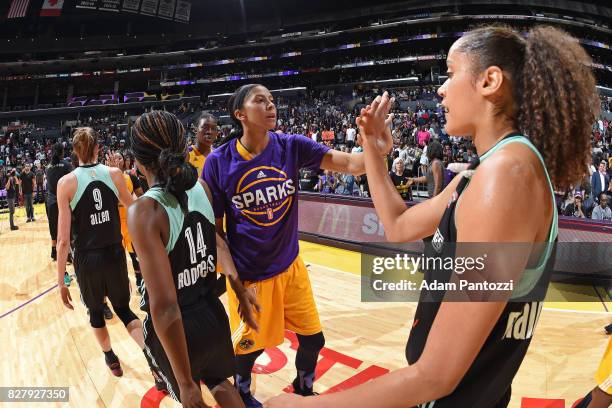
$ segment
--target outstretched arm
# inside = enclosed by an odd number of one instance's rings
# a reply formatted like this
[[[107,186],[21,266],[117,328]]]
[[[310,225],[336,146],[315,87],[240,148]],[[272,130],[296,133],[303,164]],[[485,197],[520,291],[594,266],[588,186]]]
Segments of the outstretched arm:
[[[124,207],[127,208],[132,204],[134,200],[127,187],[123,173],[120,169],[116,168],[110,168],[110,172],[111,178],[116,187],[118,191],[118,196],[119,200]]]
[[[393,184],[384,164],[378,155],[377,146],[391,144],[392,140],[385,123],[391,103],[386,93],[381,97],[377,97],[372,106],[362,110],[358,123],[361,129],[370,193],[379,216],[384,227],[387,240],[394,242],[407,242],[416,240],[433,234],[444,212],[447,203],[460,180],[458,178],[448,185],[441,194],[429,200],[408,208]]]

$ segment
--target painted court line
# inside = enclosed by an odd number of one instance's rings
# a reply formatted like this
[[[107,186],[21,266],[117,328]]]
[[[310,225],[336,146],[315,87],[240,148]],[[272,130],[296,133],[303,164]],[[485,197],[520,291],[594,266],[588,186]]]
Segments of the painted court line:
[[[56,283],[55,285],[27,301],[20,305],[16,307],[1,315],[0,314],[0,319],[1,319],[9,315],[39,298],[54,289],[58,286]]]

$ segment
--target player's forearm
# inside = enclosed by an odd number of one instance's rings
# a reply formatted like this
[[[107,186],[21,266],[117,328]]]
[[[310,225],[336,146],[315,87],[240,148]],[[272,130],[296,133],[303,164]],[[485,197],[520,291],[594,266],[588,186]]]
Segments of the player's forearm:
[[[379,154],[374,141],[368,142],[364,152],[370,194],[374,203],[378,215],[385,229],[388,239],[395,235],[395,230],[398,218],[407,210],[406,204],[399,194],[387,172],[385,165]]]
[[[362,175],[366,173],[365,161],[364,154],[356,153],[358,154],[350,154],[349,157],[346,171],[344,172],[351,174],[355,176]]]
[[[238,279],[238,275],[228,246],[225,240],[217,233],[216,241],[217,255],[218,259],[218,263],[221,267],[221,270],[219,272],[227,276],[230,280],[230,281]]]
[[[64,275],[66,271],[66,266],[70,245],[69,240],[63,237],[59,237],[56,243],[57,257],[57,271],[58,285],[64,285]]]
[[[414,365],[390,373],[342,392],[326,394],[315,397],[304,398],[301,408],[367,408],[371,407],[384,408],[403,408],[438,399],[448,393],[447,389],[441,389],[441,383],[425,373],[421,372]]]

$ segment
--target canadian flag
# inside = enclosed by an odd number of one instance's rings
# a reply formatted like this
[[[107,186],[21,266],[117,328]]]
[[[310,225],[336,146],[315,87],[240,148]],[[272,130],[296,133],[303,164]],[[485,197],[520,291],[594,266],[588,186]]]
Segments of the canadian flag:
[[[40,16],[60,16],[64,4],[64,0],[45,0],[43,5],[41,9]]]

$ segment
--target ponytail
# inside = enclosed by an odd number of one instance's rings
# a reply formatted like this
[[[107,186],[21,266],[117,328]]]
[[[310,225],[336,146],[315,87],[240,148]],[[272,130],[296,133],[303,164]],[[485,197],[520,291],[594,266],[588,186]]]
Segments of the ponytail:
[[[74,151],[81,162],[86,163],[95,160],[94,153],[95,148],[98,144],[99,135],[92,127],[80,127],[75,130],[72,142],[73,148]]]
[[[161,179],[165,181],[164,190],[175,196],[184,212],[187,212],[188,204],[186,191],[194,187],[198,178],[197,170],[194,166],[186,162],[184,153],[180,153],[176,152],[171,149],[166,148],[161,151],[158,161],[159,165],[159,174]]]
[[[583,176],[590,161],[591,127],[598,114],[600,105],[595,86],[595,80],[590,67],[591,59],[575,38],[560,29],[545,26],[533,28],[525,39],[514,29],[504,26],[488,26],[468,32],[461,38],[458,50],[468,54],[472,62],[474,73],[478,74],[491,66],[497,66],[503,70],[512,87],[514,107],[496,106],[498,113],[512,111],[510,119],[519,130],[527,136],[542,155],[553,185],[561,187],[569,186]]]
[[[595,80],[590,67],[591,59],[577,40],[561,30],[550,27],[537,27],[530,31],[526,41],[524,67],[517,83],[517,92],[521,97],[518,114],[519,129],[528,135],[530,139],[541,153],[551,176],[554,186],[568,186],[584,175],[590,163],[591,135],[592,125],[597,117],[600,105],[595,86]]]
[[[244,102],[254,88],[263,85],[257,84],[246,84],[237,89],[229,99],[227,108],[232,121],[235,126],[227,137],[222,140],[221,144],[227,143],[234,139],[239,139],[244,134],[244,130],[241,121],[236,118],[235,111],[243,108]]]

